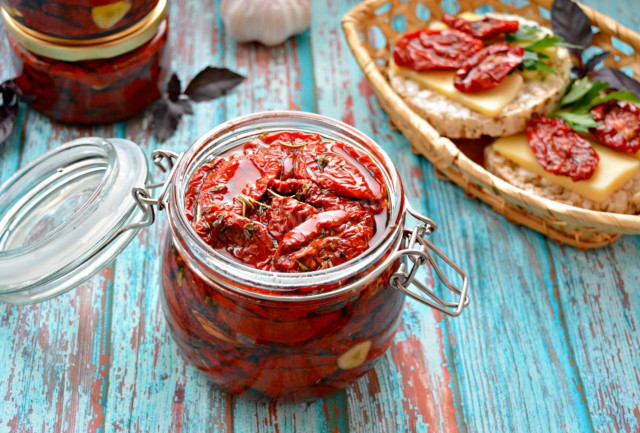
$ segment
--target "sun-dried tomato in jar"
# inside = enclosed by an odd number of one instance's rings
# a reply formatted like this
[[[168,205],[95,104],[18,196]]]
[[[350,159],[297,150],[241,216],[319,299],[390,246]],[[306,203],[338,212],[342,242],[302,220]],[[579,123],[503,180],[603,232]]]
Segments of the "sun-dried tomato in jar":
[[[193,145],[177,162],[166,202],[170,229],[164,248],[162,270],[162,303],[169,329],[185,357],[217,384],[230,392],[258,399],[294,401],[312,400],[341,389],[368,371],[387,349],[400,322],[406,282],[404,257],[408,252],[429,261],[424,250],[413,250],[409,240],[411,231],[403,229],[407,206],[398,172],[384,152],[373,141],[351,127],[318,115],[290,112],[275,112],[254,114],[219,126]],[[435,226],[419,226],[416,237],[427,236]],[[457,312],[448,314],[458,314],[465,304],[465,287]]]
[[[49,0],[45,1],[27,0],[2,0],[2,7],[5,13],[25,27],[52,37],[71,39],[88,39],[107,36],[126,29],[139,22],[153,10],[159,0]]]
[[[8,22],[9,33],[8,37],[12,50],[14,66],[17,71],[16,81],[23,95],[29,100],[32,107],[50,117],[63,122],[82,124],[108,123],[132,117],[150,105],[159,98],[168,76],[169,61],[167,41],[169,21],[165,18],[166,10],[154,10],[154,19],[134,33],[117,37],[111,42],[94,45],[56,45],[39,39],[31,34],[21,33],[14,23]],[[166,2],[157,5],[166,7]]]

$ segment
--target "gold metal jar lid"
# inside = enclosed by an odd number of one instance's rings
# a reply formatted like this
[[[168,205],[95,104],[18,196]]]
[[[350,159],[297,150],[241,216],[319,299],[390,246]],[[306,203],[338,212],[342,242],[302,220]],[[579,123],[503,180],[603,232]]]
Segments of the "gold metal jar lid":
[[[25,48],[35,54],[58,60],[73,62],[87,60],[112,58],[131,51],[141,46],[153,38],[167,14],[167,0],[160,0],[151,12],[130,27],[119,32],[102,37],[82,40],[70,39],[53,37],[33,30],[16,21],[5,8],[1,8],[1,14],[11,35]]]

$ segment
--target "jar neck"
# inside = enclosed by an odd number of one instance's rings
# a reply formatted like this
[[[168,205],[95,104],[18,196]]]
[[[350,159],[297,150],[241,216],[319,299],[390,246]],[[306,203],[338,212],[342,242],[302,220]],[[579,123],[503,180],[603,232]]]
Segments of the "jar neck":
[[[202,276],[250,296],[264,299],[289,301],[312,300],[334,297],[353,289],[354,281],[361,285],[376,277],[390,252],[398,250],[404,228],[405,200],[398,172],[388,156],[367,136],[346,124],[316,114],[284,111],[253,114],[224,123],[206,134],[180,157],[171,188],[167,210],[172,239],[175,246],[196,272]],[[184,198],[190,180],[197,169],[215,156],[227,154],[251,139],[265,133],[275,132],[292,130],[318,134],[331,141],[339,141],[351,145],[368,154],[381,170],[388,190],[389,222],[382,236],[364,253],[352,260],[332,268],[304,273],[281,273],[265,271],[244,265],[211,248],[196,234],[186,216]],[[298,295],[300,287],[317,289],[317,295]]]

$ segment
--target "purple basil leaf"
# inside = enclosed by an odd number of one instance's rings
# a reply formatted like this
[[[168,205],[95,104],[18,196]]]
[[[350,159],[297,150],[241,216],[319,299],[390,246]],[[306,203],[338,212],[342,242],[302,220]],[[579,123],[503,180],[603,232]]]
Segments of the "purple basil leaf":
[[[188,85],[184,93],[194,102],[200,102],[214,99],[223,95],[243,81],[245,77],[225,68],[207,67],[195,76]]]
[[[184,114],[190,114],[190,115],[194,113],[192,104],[191,103],[188,99],[181,99],[177,101],[176,100],[176,104],[182,106]]]
[[[599,63],[603,61],[610,56],[611,52],[605,51],[603,53],[597,54],[593,56],[586,62],[585,67],[586,73],[588,73],[592,72]]]
[[[594,72],[592,79],[594,80],[598,80],[609,83],[610,87],[614,89],[628,89],[640,98],[640,82],[637,81],[623,72],[612,68],[603,68]]]
[[[17,117],[18,107],[16,103],[15,105],[5,106],[0,107],[0,143],[4,142],[11,134],[13,130]]]
[[[155,133],[159,140],[164,141],[171,137],[176,130],[183,115],[186,111],[186,105],[181,103],[172,101],[169,99],[160,99],[152,108],[152,123]]]
[[[8,80],[0,84],[0,92],[2,96],[2,102],[4,107],[8,106],[17,105],[19,99],[21,95],[20,91],[15,80]]]
[[[593,36],[590,20],[578,5],[570,0],[555,0],[551,10],[551,19],[552,29],[555,34],[561,36],[566,42],[584,47],[585,48],[591,44]],[[571,51],[579,57],[585,49],[571,49]]]
[[[16,80],[8,80],[0,84],[0,91],[2,106],[0,106],[0,143],[4,142],[12,133],[17,117],[18,105],[21,93],[15,81]]]
[[[168,83],[167,88],[168,96],[171,101],[178,101],[181,91],[181,84],[180,80],[174,72],[171,77]]]

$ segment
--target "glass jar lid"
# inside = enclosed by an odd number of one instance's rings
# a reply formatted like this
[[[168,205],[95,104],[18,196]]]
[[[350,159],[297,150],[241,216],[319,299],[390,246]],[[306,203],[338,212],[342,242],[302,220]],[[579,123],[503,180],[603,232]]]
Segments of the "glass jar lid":
[[[100,270],[125,248],[138,231],[136,227],[126,230],[130,225],[139,220],[142,212],[132,192],[133,188],[145,186],[148,176],[147,161],[137,144],[124,139],[106,139],[91,137],[71,141],[46,153],[19,171],[0,187],[0,300],[20,304],[38,302],[54,297],[79,285]]]

